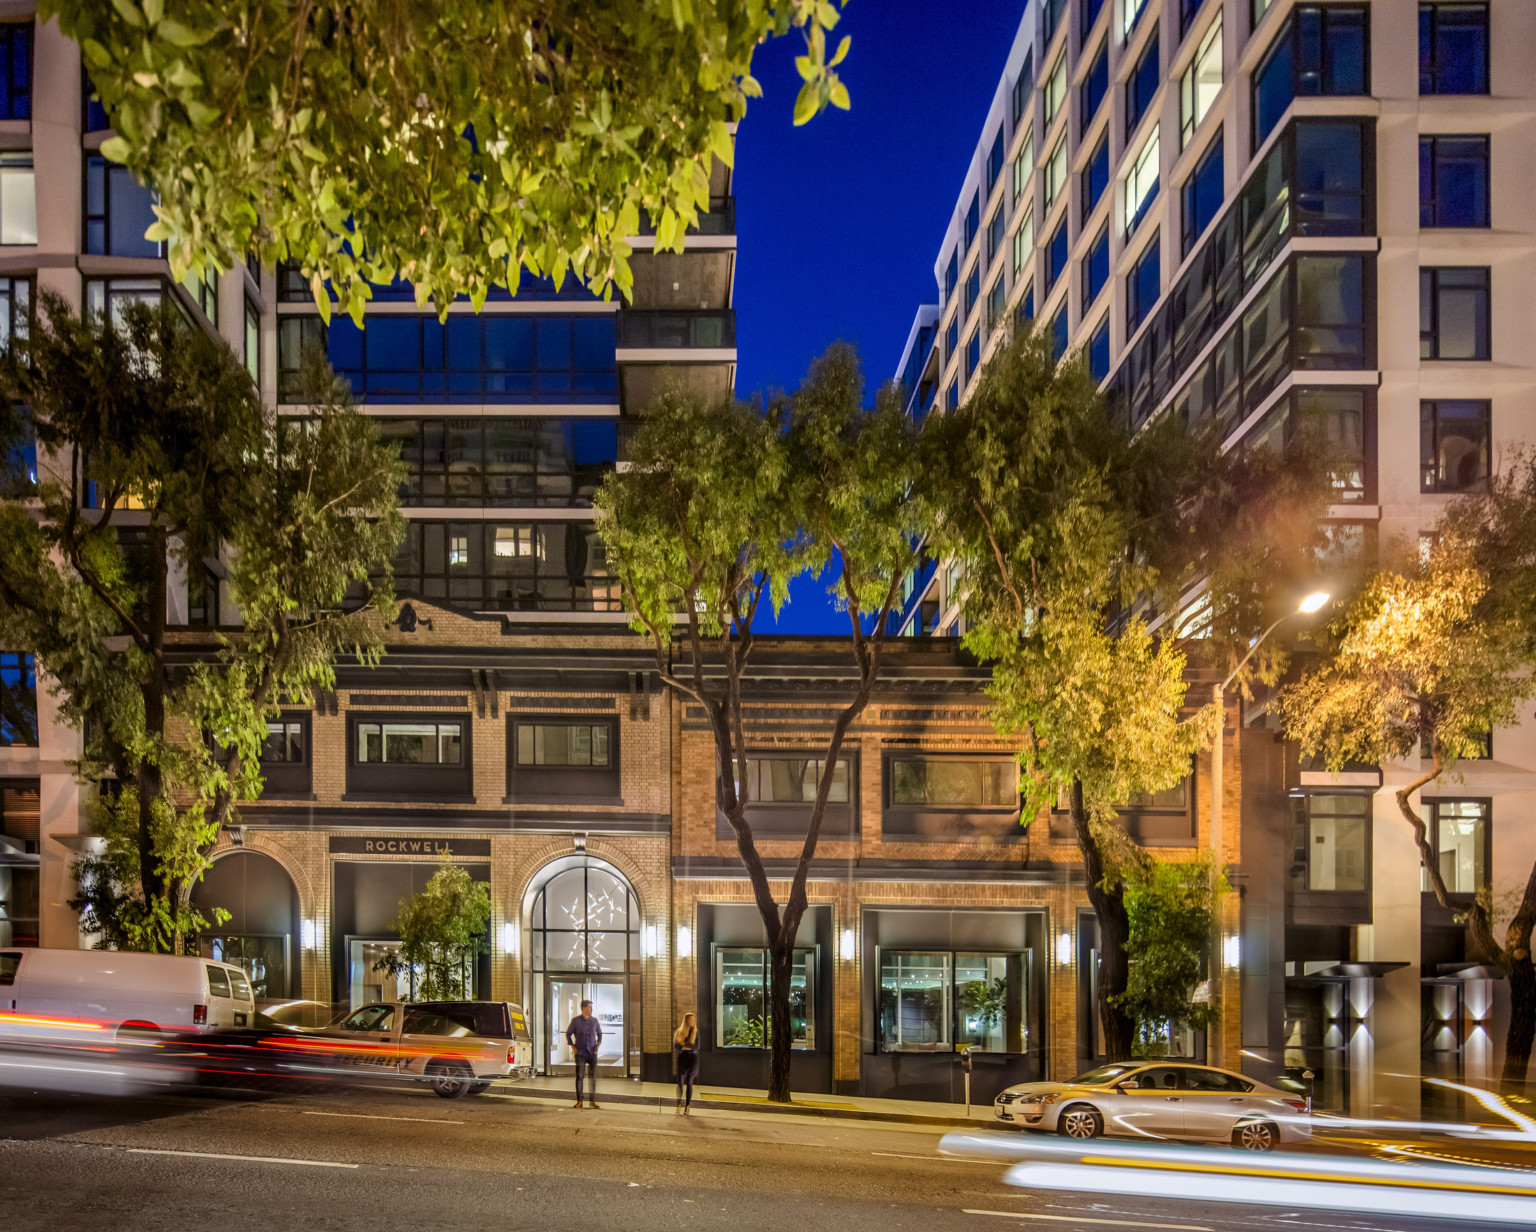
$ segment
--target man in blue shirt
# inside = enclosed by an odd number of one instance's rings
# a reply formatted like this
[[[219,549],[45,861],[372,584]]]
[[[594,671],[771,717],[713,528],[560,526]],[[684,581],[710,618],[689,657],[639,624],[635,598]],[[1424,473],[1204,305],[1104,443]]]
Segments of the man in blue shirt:
[[[599,1106],[595,1103],[596,1085],[596,1067],[599,1047],[602,1036],[600,1022],[593,1016],[591,1000],[583,1000],[580,1004],[580,1014],[572,1019],[564,1035],[575,1055],[576,1108],[581,1109],[583,1100],[583,1072],[588,1075],[587,1089],[589,1094],[588,1106],[595,1109]]]

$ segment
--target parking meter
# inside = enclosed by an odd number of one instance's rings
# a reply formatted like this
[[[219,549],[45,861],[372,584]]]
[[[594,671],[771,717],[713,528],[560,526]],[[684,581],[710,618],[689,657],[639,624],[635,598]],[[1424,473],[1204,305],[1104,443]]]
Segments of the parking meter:
[[[969,1116],[971,1097],[971,1075],[973,1067],[972,1046],[965,1046],[960,1050],[961,1064],[964,1080],[964,1084],[966,1115]]]

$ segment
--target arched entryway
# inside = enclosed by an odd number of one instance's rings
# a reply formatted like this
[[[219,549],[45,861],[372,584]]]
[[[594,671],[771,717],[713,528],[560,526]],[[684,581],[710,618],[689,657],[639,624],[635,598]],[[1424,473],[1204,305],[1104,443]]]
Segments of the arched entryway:
[[[300,948],[301,910],[298,892],[286,870],[272,857],[251,850],[235,850],[217,858],[192,893],[191,902],[211,924],[199,938],[203,956],[235,964],[245,969],[258,1001],[293,999],[301,995]],[[216,907],[231,913],[222,924],[214,924]]]
[[[535,1024],[535,1053],[540,1070],[546,1073],[572,1072],[573,1058],[563,1036],[582,999],[590,999],[604,1030],[598,1068],[613,1076],[639,1076],[641,1056],[641,919],[639,902],[630,883],[616,867],[594,857],[575,855],[560,858],[543,867],[530,885],[524,903],[526,1007]]]

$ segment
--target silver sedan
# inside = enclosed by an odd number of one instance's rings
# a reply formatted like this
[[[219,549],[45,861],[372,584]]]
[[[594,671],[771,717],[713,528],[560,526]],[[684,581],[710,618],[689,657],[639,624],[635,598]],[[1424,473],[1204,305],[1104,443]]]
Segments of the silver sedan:
[[[1103,1065],[1068,1081],[1018,1084],[1000,1093],[994,1102],[995,1115],[1000,1121],[1079,1139],[1093,1139],[1105,1134],[1143,1138],[1230,1142],[1246,1150],[1269,1151],[1278,1144],[1310,1140],[1309,1101],[1235,1073],[1207,1066],[1172,1062],[1128,1062]]]

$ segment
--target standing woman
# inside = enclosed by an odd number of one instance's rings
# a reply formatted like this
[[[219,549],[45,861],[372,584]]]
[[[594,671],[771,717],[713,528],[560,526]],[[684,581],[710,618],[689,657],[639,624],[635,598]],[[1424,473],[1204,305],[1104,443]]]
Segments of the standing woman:
[[[699,1068],[698,1034],[695,1013],[685,1013],[681,1024],[674,1034],[674,1064],[677,1077],[678,1094],[677,1113],[681,1115],[690,1115],[689,1111]]]

